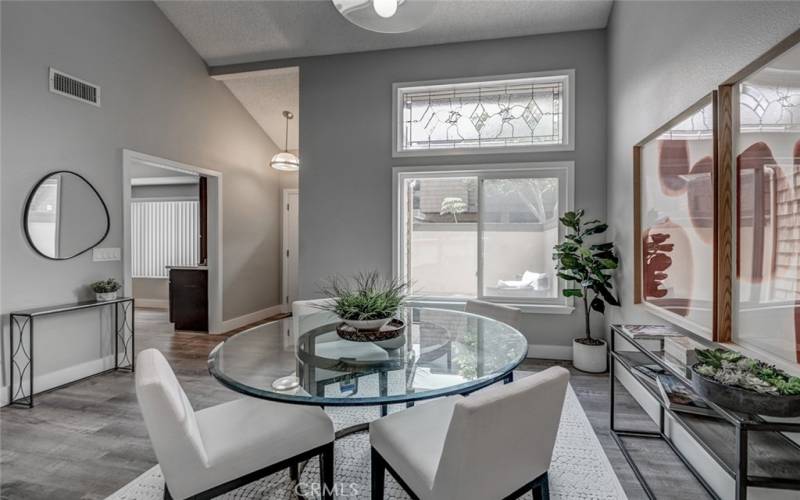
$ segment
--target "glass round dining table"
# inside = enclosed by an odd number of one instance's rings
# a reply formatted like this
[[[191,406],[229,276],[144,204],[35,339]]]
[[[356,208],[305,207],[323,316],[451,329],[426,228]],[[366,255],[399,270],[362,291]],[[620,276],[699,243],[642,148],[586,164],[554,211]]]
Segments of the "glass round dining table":
[[[340,323],[332,313],[319,311],[265,324],[233,335],[217,346],[209,355],[209,371],[222,385],[248,396],[287,403],[323,406],[380,406],[385,415],[386,405],[402,403],[412,405],[415,401],[456,394],[466,394],[502,380],[509,381],[514,370],[527,355],[527,342],[521,333],[507,324],[485,317],[459,311],[419,307],[406,307],[396,316],[406,324],[403,333],[394,339],[374,342],[357,342],[341,338],[335,329]],[[296,376],[297,387],[286,390],[277,389],[272,383],[287,376]]]

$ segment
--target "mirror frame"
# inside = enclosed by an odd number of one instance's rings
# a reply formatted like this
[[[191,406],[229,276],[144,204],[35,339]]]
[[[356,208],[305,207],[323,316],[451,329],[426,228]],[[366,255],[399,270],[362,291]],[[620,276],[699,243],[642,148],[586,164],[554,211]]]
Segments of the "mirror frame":
[[[76,257],[94,248],[105,240],[110,231],[110,227],[111,221],[107,205],[97,189],[82,175],[70,170],[57,170],[48,173],[39,180],[34,186],[27,197],[22,216],[22,224],[25,237],[30,247],[39,255],[49,260],[57,261],[68,260]],[[37,248],[32,240],[28,227],[28,213],[35,194],[41,185],[51,177],[59,174],[71,174],[77,177],[86,183],[96,195],[104,211],[106,220],[106,228],[102,236],[95,242],[90,245],[86,248],[68,257],[52,257],[44,254]]]

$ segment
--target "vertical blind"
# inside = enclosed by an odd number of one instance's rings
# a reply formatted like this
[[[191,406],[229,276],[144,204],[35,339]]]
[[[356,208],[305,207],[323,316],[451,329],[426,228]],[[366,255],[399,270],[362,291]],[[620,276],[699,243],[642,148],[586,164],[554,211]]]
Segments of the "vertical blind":
[[[140,278],[164,278],[168,276],[166,266],[188,266],[197,265],[199,261],[199,217],[198,200],[190,201],[135,201],[131,202],[132,258],[132,276]]]

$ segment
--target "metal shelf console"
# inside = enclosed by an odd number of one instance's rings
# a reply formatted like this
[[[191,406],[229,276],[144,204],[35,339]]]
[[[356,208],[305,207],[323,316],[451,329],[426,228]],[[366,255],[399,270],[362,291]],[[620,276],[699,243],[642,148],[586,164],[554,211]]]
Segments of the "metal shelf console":
[[[664,340],[660,339],[660,351],[649,349],[626,333],[617,325],[611,325],[609,345],[609,364],[610,396],[609,425],[611,434],[650,500],[655,500],[655,495],[622,439],[626,437],[663,440],[672,450],[695,477],[713,499],[721,498],[678,448],[664,429],[667,414],[700,445],[735,482],[735,500],[747,500],[748,486],[764,488],[793,490],[800,491],[800,478],[756,476],[748,473],[748,440],[750,432],[778,432],[789,448],[796,448],[798,464],[800,461],[800,446],[781,433],[788,432],[800,432],[800,423],[778,422],[769,422],[756,415],[748,415],[727,410],[698,395],[718,416],[719,420],[733,426],[735,437],[735,461],[731,464],[723,459],[722,454],[688,424],[685,415],[670,409],[657,390],[643,381],[642,376],[637,374],[629,358],[623,353],[630,351],[618,351],[615,346],[617,334],[638,353],[643,354],[649,363],[657,365],[691,388],[691,383],[687,372],[664,360],[659,353],[663,352]],[[616,428],[615,423],[615,372],[617,364],[630,374],[659,404],[659,431],[647,431]]]
[[[135,371],[135,338],[134,299],[129,297],[121,297],[116,299],[105,301],[91,300],[53,306],[33,308],[9,313],[10,348],[9,353],[10,380],[9,389],[9,406],[34,407],[34,328],[35,318],[98,307],[113,306],[114,312],[114,368],[102,371],[91,376],[118,370]],[[75,380],[47,390],[54,390],[77,381]],[[27,347],[24,333],[27,328]]]

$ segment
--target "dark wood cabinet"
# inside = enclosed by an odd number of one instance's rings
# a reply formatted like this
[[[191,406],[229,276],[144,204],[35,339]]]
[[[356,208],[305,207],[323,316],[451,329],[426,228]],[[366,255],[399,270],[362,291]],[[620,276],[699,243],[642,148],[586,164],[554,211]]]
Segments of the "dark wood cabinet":
[[[208,274],[206,268],[169,268],[169,314],[170,320],[174,325],[176,330],[208,331]]]

